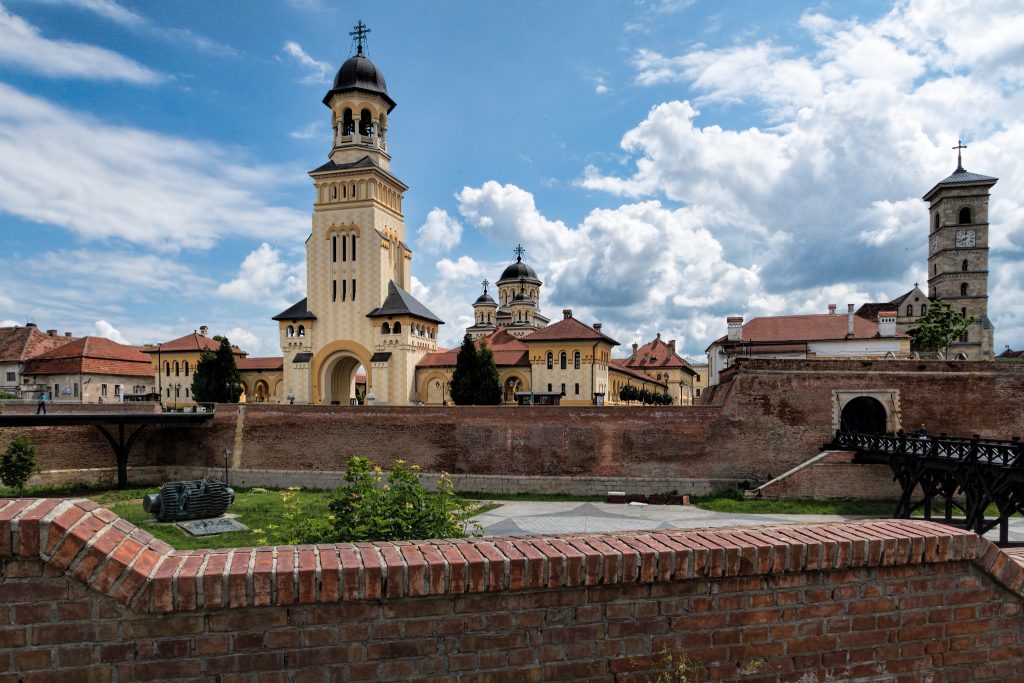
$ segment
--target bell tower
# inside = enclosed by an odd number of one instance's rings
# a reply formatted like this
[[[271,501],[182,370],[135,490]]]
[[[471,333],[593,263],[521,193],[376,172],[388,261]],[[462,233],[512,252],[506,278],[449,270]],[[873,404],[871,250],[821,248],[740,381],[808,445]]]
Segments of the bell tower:
[[[309,173],[315,188],[311,233],[307,241],[307,298],[274,317],[280,325],[285,359],[286,391],[293,391],[297,402],[348,405],[360,398],[356,393],[356,374],[365,373],[366,402],[407,404],[414,395],[415,363],[426,353],[436,350],[437,326],[443,323],[410,295],[412,250],[406,245],[402,199],[408,187],[391,173],[387,139],[388,117],[397,104],[388,93],[384,76],[364,53],[368,29],[360,20],[351,33],[357,53],[343,63],[323,101],[330,111],[332,130],[327,162]],[[287,336],[288,325],[301,316],[307,336],[299,346]]]
[[[971,360],[992,360],[994,329],[988,315],[989,192],[999,179],[966,171],[963,166],[961,152],[967,147],[958,141],[958,166],[952,174],[937,184],[922,197],[929,205],[928,297],[933,300],[947,302],[966,317],[973,317],[974,321],[964,337],[950,345],[951,358],[963,352]]]

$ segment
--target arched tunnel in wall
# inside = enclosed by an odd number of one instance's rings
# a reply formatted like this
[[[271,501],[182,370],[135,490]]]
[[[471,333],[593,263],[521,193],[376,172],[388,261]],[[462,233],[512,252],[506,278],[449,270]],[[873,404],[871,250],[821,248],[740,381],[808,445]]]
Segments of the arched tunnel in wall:
[[[885,408],[880,401],[872,397],[866,396],[859,396],[849,401],[842,409],[840,421],[840,428],[844,431],[868,434],[886,434],[887,416]]]

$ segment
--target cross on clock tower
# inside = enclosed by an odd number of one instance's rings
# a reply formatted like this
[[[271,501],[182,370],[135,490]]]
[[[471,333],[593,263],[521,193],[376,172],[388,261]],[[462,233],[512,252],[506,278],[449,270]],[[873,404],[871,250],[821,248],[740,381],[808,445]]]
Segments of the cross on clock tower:
[[[966,171],[963,166],[961,152],[968,147],[958,140],[958,166],[952,174],[937,184],[922,197],[929,206],[928,296],[931,300],[947,302],[967,317],[973,317],[975,321],[968,330],[966,336],[950,346],[951,358],[963,352],[971,360],[989,360],[993,358],[994,328],[988,316],[989,191],[999,179]]]

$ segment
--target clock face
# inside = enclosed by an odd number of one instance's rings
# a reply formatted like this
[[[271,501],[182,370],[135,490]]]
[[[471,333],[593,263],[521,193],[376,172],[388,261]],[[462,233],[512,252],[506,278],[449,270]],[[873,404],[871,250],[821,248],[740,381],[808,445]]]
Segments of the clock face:
[[[958,230],[956,234],[956,247],[960,248],[967,247],[975,247],[975,230]]]

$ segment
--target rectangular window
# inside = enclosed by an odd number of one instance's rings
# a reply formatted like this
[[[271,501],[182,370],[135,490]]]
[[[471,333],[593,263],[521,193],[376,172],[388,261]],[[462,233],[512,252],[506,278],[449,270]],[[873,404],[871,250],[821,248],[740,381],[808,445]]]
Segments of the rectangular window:
[[[337,299],[337,282],[336,280],[332,280],[332,301],[336,301]]]
[[[344,235],[341,236],[342,255],[341,259],[344,263],[347,259],[347,246],[346,248],[347,243],[345,239]]]
[[[342,283],[341,301],[345,301],[346,297],[347,281],[343,280]]]
[[[80,391],[78,383],[74,383],[73,386],[73,396],[77,398],[78,396],[79,398],[79,391]]]
[[[114,385],[114,393],[115,397],[117,397],[121,395],[122,391],[122,385],[118,384]]]
[[[578,396],[580,392],[580,387],[579,383],[575,383],[574,388],[574,394]]]
[[[351,238],[351,242],[352,262],[356,261],[356,236],[352,234]]]
[[[562,383],[561,386],[561,394],[564,395],[566,394],[566,387],[565,383]]]
[[[16,373],[14,372],[7,372],[6,374],[6,378],[8,382],[12,382],[16,381]]]
[[[352,282],[352,292],[351,290],[352,300],[354,301],[356,297],[356,281],[353,277]]]
[[[108,395],[108,391],[107,384],[101,384],[101,397],[105,397]]]
[[[552,392],[552,385],[553,384],[549,383],[547,385],[547,391],[548,393]]]
[[[332,262],[337,262],[337,234],[332,237]]]

